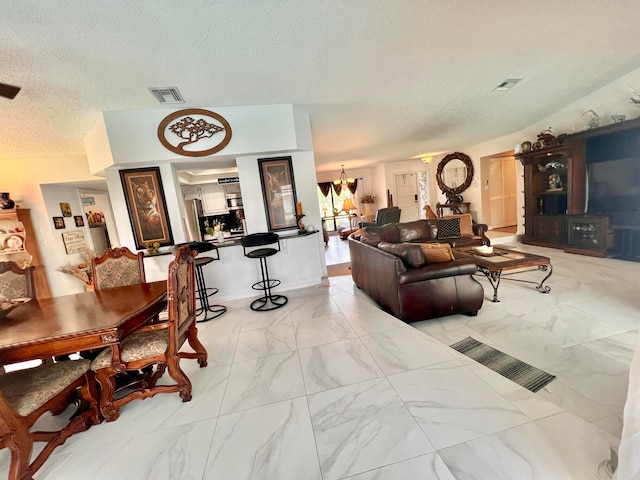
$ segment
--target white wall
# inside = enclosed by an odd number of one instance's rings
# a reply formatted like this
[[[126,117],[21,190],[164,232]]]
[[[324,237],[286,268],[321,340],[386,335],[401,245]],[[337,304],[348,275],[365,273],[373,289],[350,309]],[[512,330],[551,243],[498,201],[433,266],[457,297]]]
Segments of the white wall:
[[[115,111],[103,112],[85,141],[91,172],[103,171],[107,165],[151,165],[168,162],[182,163],[186,161],[190,163],[198,162],[216,165],[216,158],[225,158],[262,153],[292,151],[310,148],[310,133],[305,131],[304,111],[290,104],[274,105],[229,107],[202,107],[221,115],[229,122],[232,132],[231,140],[225,148],[215,154],[204,157],[184,157],[169,150],[160,143],[157,132],[158,126],[166,116],[181,109],[162,109],[131,111]],[[309,130],[308,113],[305,128]],[[105,134],[109,140],[105,144]]]
[[[62,262],[66,263],[66,256],[63,249],[60,253],[56,239],[61,238],[58,231],[54,230],[51,216],[61,216],[59,204],[51,208],[51,212],[57,211],[57,215],[50,215],[40,185],[67,182],[93,181],[102,179],[90,175],[86,157],[82,155],[70,155],[58,156],[52,155],[47,157],[6,159],[0,162],[0,191],[10,192],[11,196],[21,207],[31,209],[30,214],[45,270],[52,293],[63,288],[59,288],[60,276],[65,274],[54,271]],[[76,198],[75,189],[71,193],[67,198]],[[70,279],[69,285],[80,280]],[[75,212],[81,212],[81,208],[75,208]]]
[[[47,272],[52,296],[81,292],[85,290],[85,284],[79,279],[56,270],[57,268],[69,264],[76,265],[84,260],[81,254],[67,254],[65,248],[62,236],[63,233],[79,231],[83,232],[88,248],[91,242],[89,235],[88,222],[84,221],[84,227],[76,227],[74,216],[79,215],[85,216],[77,191],[62,184],[47,184],[41,186],[42,193],[48,218],[52,229],[54,228],[52,217],[58,217],[62,216],[60,205],[62,202],[71,204],[72,217],[64,217],[65,229],[53,229],[52,244],[46,251],[40,253],[47,265]]]
[[[297,199],[303,205],[304,223],[318,229],[322,226],[317,198],[317,182],[313,152],[294,150],[290,151],[262,152],[264,148],[279,148],[297,146],[297,137],[301,138],[303,143],[310,143],[310,126],[307,114],[306,121],[302,112],[289,106],[271,106],[257,108],[243,107],[233,111],[236,117],[217,108],[212,110],[224,116],[232,124],[233,138],[238,139],[234,150],[259,149],[250,155],[239,155],[235,160],[243,196],[247,233],[267,231],[267,222],[258,163],[259,158],[291,156]],[[140,166],[133,159],[144,158],[144,166],[159,166],[174,243],[186,242],[186,234],[182,220],[184,209],[177,170],[184,157],[168,162],[164,147],[160,150],[156,147],[157,137],[150,142],[148,138],[131,146],[131,154],[128,153],[130,131],[122,126],[136,127],[138,134],[150,130],[146,124],[157,122],[157,116],[132,112],[129,119],[125,112],[118,112],[117,133],[111,127],[111,122],[116,118],[108,111],[105,118],[109,132],[110,146],[115,158],[127,159],[127,165],[117,165],[106,169],[106,177],[121,243],[135,251],[135,243],[120,178],[120,170]],[[290,287],[310,285],[310,278],[317,285],[327,274],[322,237],[318,234],[304,239],[300,238],[283,242],[283,251],[274,262],[278,264],[274,271],[286,272],[286,279],[281,279]],[[224,275],[224,280],[212,276],[211,281],[216,282],[221,290],[220,298],[235,298],[240,291],[251,295],[250,284],[256,281],[253,270],[260,267],[258,263],[249,262],[250,276],[243,275],[238,269],[234,274],[233,269],[222,269],[222,263],[216,264],[218,272]],[[152,272],[150,278],[163,275],[162,266],[150,265]],[[269,120],[268,136],[263,130],[258,136],[252,136],[256,129],[261,129],[268,116]],[[222,251],[225,255],[238,254],[226,246]],[[240,111],[250,118],[241,118],[237,116]],[[164,111],[160,119],[168,113]],[[222,152],[227,155],[227,147]]]
[[[612,123],[611,114],[623,114],[629,119],[637,117],[640,113],[640,108],[630,101],[631,93],[630,86],[640,91],[640,68],[605,86],[593,93],[565,107],[522,130],[502,137],[489,140],[480,144],[465,147],[461,150],[472,158],[476,175],[480,172],[479,163],[481,157],[514,149],[515,145],[527,140],[534,142],[541,131],[550,128],[555,136],[565,133],[570,134],[574,132],[574,127],[579,128],[584,126],[586,117],[582,115],[588,110],[593,110],[600,116],[600,127]],[[524,205],[522,167],[518,162],[517,188],[518,196],[518,234],[523,233],[521,213]],[[463,193],[466,201],[481,202],[481,178],[476,182],[475,177],[471,187]],[[482,216],[477,221],[483,222]]]

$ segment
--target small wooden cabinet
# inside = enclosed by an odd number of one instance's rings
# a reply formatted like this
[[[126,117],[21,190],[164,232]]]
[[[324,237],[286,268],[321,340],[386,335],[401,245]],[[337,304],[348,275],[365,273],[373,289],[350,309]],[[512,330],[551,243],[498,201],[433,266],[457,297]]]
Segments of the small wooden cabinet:
[[[30,216],[30,209],[20,208],[6,210],[0,210],[0,244],[2,248],[0,252],[0,261],[13,261],[22,267],[27,263],[35,267],[34,276],[37,298],[46,298],[51,297],[50,290]]]
[[[566,221],[565,216],[557,215],[537,215],[533,217],[533,240],[545,244],[550,244],[548,243],[564,245],[566,242]]]
[[[604,257],[607,255],[607,251],[614,246],[614,233],[609,227],[609,218],[604,216],[576,215],[567,217],[567,232],[568,236],[565,251],[573,253]]]

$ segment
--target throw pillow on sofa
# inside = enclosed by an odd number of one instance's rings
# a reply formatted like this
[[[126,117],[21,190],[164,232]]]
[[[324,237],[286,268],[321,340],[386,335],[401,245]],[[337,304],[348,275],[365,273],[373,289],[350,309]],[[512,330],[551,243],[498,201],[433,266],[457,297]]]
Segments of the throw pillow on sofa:
[[[447,215],[444,217],[445,219],[454,218],[460,218],[460,232],[463,237],[470,236],[474,236],[473,226],[473,222],[471,214],[460,214],[458,215]]]
[[[403,262],[406,267],[418,268],[423,266],[427,263],[420,244],[408,244],[404,243],[398,244],[385,242],[381,242],[377,245],[379,249],[399,257]]]
[[[438,239],[455,238],[462,238],[460,227],[460,223],[461,219],[458,217],[454,218],[442,218],[438,219]]]
[[[450,261],[455,260],[452,250],[450,245],[445,243],[423,243],[418,245],[420,245],[422,252],[427,264],[434,263],[438,263]]]

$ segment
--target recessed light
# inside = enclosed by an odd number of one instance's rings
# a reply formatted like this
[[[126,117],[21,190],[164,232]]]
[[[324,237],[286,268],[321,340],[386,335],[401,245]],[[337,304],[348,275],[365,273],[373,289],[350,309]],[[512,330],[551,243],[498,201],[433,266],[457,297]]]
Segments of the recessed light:
[[[493,91],[506,91],[510,89],[522,80],[522,78],[517,78],[519,79],[507,79],[501,83],[501,84],[496,87],[495,87]]]

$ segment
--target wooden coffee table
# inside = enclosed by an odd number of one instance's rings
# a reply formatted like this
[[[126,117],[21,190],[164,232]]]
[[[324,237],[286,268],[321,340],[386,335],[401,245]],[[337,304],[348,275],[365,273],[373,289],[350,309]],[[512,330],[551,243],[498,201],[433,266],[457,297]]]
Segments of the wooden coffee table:
[[[492,302],[499,302],[498,297],[498,289],[502,277],[537,270],[548,272],[539,283],[534,281],[512,278],[508,278],[509,280],[518,281],[526,283],[532,283],[536,285],[536,289],[545,294],[549,293],[551,289],[549,286],[544,286],[545,281],[552,275],[553,268],[548,257],[521,252],[501,247],[494,247],[492,254],[483,254],[478,252],[472,247],[465,247],[452,250],[456,258],[473,258],[478,267],[479,271],[486,276],[494,290]],[[508,273],[502,273],[506,271],[511,271]]]

